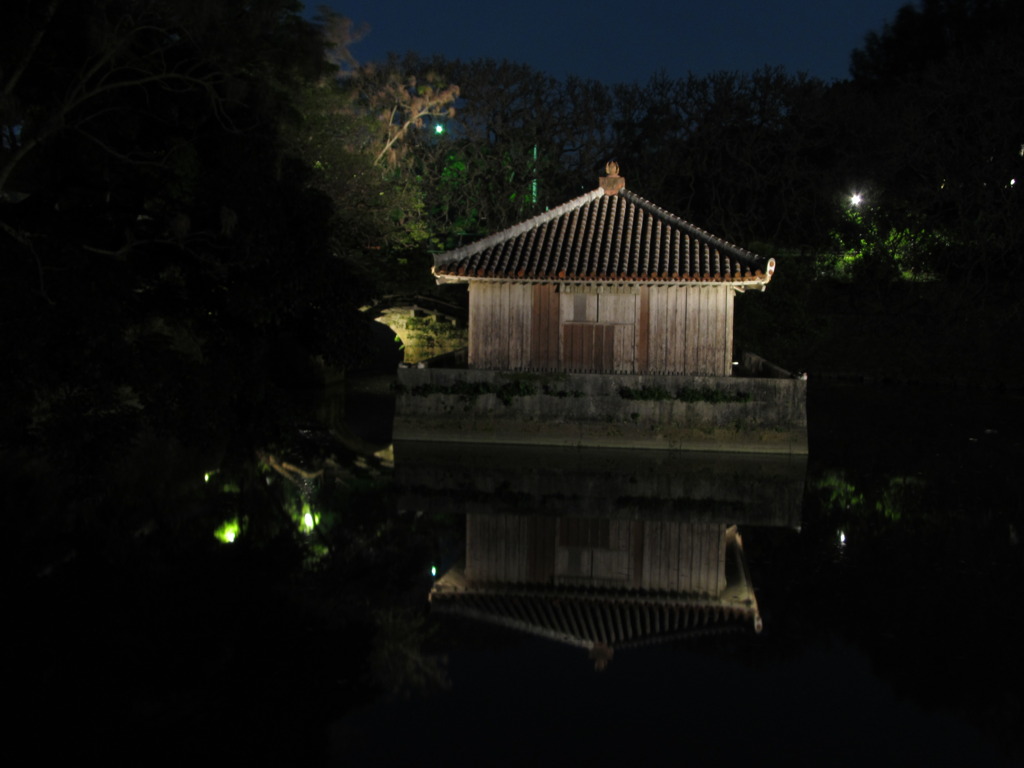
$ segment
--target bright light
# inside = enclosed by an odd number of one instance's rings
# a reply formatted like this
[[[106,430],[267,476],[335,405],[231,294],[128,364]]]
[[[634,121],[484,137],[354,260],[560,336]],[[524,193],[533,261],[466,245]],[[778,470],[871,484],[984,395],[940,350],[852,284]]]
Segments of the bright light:
[[[856,207],[860,205],[863,200],[863,196],[859,193],[855,193],[850,196],[850,202],[852,206]]]
[[[435,126],[435,133],[439,135],[445,133],[445,126],[441,123],[437,123]]]
[[[301,533],[310,534],[320,521],[320,514],[312,512],[311,508],[308,502],[304,502],[303,504],[299,526]]]
[[[431,576],[435,578],[437,574],[437,570],[436,566],[431,566]]]
[[[240,531],[240,525],[237,518],[234,518],[225,522],[218,528],[214,532],[215,537],[223,543],[233,543],[236,539]]]
[[[845,546],[846,542],[846,537],[844,532],[843,531],[839,531],[839,542],[840,546]]]
[[[298,521],[299,529],[305,534],[311,534],[312,530],[319,524],[319,512],[313,512],[309,506],[309,502],[302,502],[302,509]]]

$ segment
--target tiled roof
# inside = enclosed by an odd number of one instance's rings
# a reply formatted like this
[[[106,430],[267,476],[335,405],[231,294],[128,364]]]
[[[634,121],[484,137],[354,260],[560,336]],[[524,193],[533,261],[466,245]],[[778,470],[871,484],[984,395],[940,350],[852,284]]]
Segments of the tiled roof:
[[[764,286],[771,278],[775,263],[716,237],[667,212],[625,188],[612,195],[599,188],[551,210],[474,243],[435,256],[434,273],[440,281],[465,281],[472,279],[578,282],[698,282]]]
[[[478,589],[456,592],[439,591],[435,588],[431,595],[432,610],[486,621],[573,645],[589,648],[598,643],[619,649],[723,632],[757,630],[759,615],[756,605],[688,595],[661,597],[632,594],[576,593],[564,590]]]

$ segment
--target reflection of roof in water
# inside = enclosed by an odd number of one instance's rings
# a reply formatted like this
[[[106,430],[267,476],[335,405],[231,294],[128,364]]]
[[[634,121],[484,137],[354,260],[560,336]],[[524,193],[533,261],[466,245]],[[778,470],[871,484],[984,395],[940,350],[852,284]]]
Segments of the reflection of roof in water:
[[[761,619],[737,525],[798,526],[807,457],[716,453],[598,450],[530,447],[397,444],[395,468],[403,508],[466,515],[465,562],[437,579],[431,592],[432,610],[506,627],[588,650],[600,669],[616,650],[723,632],[761,631]]]
[[[462,566],[453,568],[436,582],[431,593],[432,610],[496,624],[585,649],[621,649],[703,635],[748,630],[760,631],[761,619],[742,548],[742,541],[734,526],[719,533],[728,564],[703,547],[704,555],[675,562],[678,583],[693,583],[691,575],[709,569],[721,572],[721,579],[701,580],[704,592],[609,587],[607,572],[595,573],[589,578],[577,576],[569,584],[559,583],[558,566],[539,584],[535,577],[547,568],[532,569],[534,578],[521,569],[519,575],[496,581],[494,574],[508,563],[490,561],[477,568],[486,578],[473,581]],[[661,555],[642,555],[636,566],[646,574],[660,564]],[[525,558],[537,559],[522,542],[505,542]],[[638,584],[639,574],[625,577],[621,583]],[[469,559],[480,554],[466,551]]]
[[[600,594],[551,590],[477,590],[465,592],[432,592],[432,608],[440,612],[460,615],[508,627],[568,644],[589,649],[599,644],[621,649],[703,635],[756,629],[760,621],[755,602],[748,600],[731,602],[693,596],[659,597],[630,594]]]

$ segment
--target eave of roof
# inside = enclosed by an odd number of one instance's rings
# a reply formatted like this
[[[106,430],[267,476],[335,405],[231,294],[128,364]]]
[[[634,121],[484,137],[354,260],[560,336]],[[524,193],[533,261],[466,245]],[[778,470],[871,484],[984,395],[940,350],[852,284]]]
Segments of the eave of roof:
[[[625,189],[611,195],[599,188],[551,210],[468,245],[435,256],[433,272],[438,282],[466,282],[473,280],[626,284],[727,284],[737,288],[762,287],[770,281],[775,264],[692,225]]]
[[[693,595],[653,596],[577,593],[561,590],[497,589],[460,592],[431,592],[431,606],[434,611],[459,615],[507,627],[579,647],[590,648],[600,644],[619,649],[680,639],[702,634],[756,630],[759,615],[756,605]]]

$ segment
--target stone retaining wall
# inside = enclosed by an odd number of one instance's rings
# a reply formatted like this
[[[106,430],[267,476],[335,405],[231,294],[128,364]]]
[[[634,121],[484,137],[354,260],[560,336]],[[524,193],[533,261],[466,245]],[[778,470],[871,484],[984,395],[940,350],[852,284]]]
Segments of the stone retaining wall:
[[[447,368],[402,368],[398,371],[394,439],[428,441],[658,449],[665,450],[709,450],[807,454],[806,381],[793,378],[697,377],[656,375],[525,373]]]

